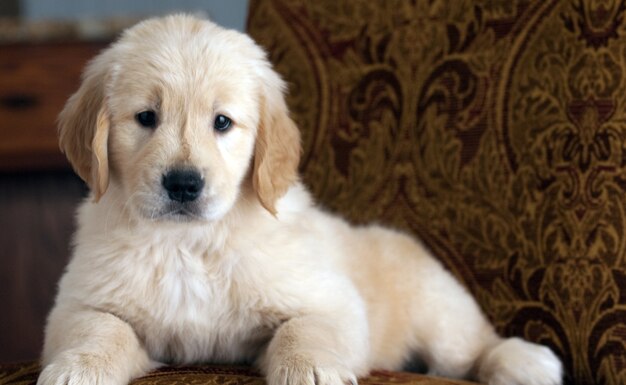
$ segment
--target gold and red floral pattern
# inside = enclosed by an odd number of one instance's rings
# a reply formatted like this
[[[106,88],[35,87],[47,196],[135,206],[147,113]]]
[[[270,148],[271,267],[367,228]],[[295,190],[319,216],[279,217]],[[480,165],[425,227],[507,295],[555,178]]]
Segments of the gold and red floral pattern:
[[[549,346],[564,360],[567,384],[626,384],[626,3],[622,0],[500,0],[371,1],[367,0],[252,0],[248,29],[252,36],[268,50],[272,62],[289,83],[288,104],[303,133],[303,156],[301,167],[305,181],[321,204],[359,223],[378,221],[417,235],[469,287],[501,334],[520,336]]]

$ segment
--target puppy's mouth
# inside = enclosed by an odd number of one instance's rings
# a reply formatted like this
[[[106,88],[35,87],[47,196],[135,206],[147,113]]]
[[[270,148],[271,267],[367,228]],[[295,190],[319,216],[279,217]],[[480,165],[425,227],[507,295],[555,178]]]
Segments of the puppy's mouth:
[[[186,202],[182,203],[176,202],[169,202],[163,210],[161,214],[155,220],[162,220],[182,222],[201,221],[205,220],[202,214],[202,210],[198,207],[199,205],[195,202]]]
[[[206,213],[206,205],[201,202],[173,202],[169,200],[165,200],[160,197],[153,200],[149,199],[140,203],[136,207],[136,213],[142,218],[151,222],[189,223],[196,222],[206,222],[208,219]]]

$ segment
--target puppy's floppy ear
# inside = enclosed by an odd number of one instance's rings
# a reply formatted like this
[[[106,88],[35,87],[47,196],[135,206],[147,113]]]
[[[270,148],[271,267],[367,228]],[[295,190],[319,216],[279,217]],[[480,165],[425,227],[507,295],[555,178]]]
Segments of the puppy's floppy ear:
[[[89,63],[82,77],[82,83],[78,91],[69,98],[58,119],[60,148],[66,155],[76,172],[89,186],[93,192],[95,201],[99,200],[107,188],[109,178],[108,155],[109,114],[105,102],[105,89],[109,76],[108,72],[111,66],[109,51],[105,51]]]
[[[253,186],[263,207],[275,216],[276,212],[275,204],[278,198],[282,197],[288,189],[298,178],[298,167],[301,153],[300,134],[296,125],[288,115],[288,110],[283,95],[285,85],[281,78],[267,64],[261,68],[261,77],[262,87],[260,101],[260,122],[258,130],[254,157],[253,176]]]

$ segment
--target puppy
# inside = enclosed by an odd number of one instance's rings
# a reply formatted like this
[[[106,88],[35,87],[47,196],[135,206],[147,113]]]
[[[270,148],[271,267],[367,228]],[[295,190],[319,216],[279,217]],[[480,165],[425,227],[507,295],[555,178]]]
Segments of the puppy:
[[[486,384],[561,384],[561,363],[549,349],[516,338],[504,339],[498,336],[467,291],[417,242],[402,234],[376,226],[356,227],[317,208],[296,176],[300,150],[298,129],[289,117],[283,96],[285,85],[271,67],[263,50],[244,34],[221,28],[208,21],[179,15],[145,21],[132,28],[87,66],[80,89],[69,99],[59,118],[60,144],[75,169],[91,188],[91,197],[79,206],[73,256],[61,281],[56,302],[48,320],[39,385],[123,385],[162,364],[215,363],[249,363],[257,365],[271,385],[330,385],[353,384],[372,369],[400,369],[413,355],[420,355],[432,374],[460,378],[475,378]]]

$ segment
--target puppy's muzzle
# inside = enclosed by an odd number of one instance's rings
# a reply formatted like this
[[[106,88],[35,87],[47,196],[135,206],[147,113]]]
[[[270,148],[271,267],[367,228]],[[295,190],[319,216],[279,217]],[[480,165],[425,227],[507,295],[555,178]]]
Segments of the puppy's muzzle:
[[[167,172],[162,178],[162,185],[167,192],[170,200],[182,203],[195,201],[199,197],[205,184],[204,180],[199,172],[194,169],[178,169]]]

